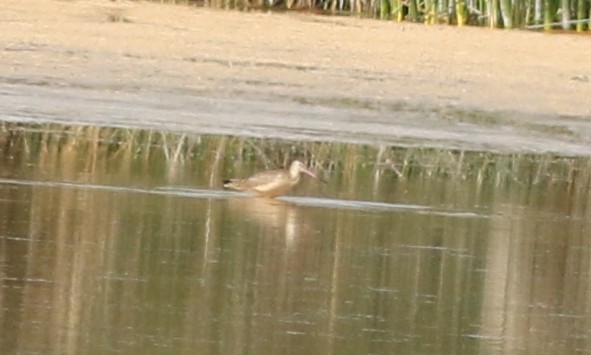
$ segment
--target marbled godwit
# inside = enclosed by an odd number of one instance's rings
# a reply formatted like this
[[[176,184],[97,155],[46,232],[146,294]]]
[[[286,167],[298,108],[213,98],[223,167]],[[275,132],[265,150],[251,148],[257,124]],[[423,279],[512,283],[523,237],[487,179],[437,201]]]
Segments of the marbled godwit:
[[[224,187],[232,190],[254,192],[265,197],[275,197],[286,193],[299,182],[301,173],[304,173],[314,178],[318,178],[314,173],[307,169],[302,162],[295,160],[291,164],[288,170],[273,170],[260,172],[246,179],[233,179],[224,181]]]

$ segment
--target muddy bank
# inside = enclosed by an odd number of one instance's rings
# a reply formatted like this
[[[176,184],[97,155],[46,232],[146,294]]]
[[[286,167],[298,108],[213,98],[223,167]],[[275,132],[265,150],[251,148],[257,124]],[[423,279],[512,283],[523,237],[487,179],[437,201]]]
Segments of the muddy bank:
[[[434,27],[348,18],[304,15],[225,12],[139,2],[26,0],[6,0],[0,15],[0,120],[44,120],[142,127],[180,131],[309,139],[320,139],[507,151],[553,152],[578,155],[591,153],[591,69],[586,58],[591,57],[589,36],[543,34],[473,28]]]

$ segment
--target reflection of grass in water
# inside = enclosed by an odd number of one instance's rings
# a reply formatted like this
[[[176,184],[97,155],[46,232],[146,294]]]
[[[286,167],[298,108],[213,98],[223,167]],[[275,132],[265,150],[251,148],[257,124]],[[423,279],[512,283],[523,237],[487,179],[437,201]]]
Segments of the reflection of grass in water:
[[[188,162],[196,169],[203,169],[210,173],[212,183],[216,180],[224,167],[245,165],[268,169],[287,166],[293,159],[301,159],[326,176],[337,174],[353,182],[358,171],[372,170],[375,176],[390,176],[401,179],[423,177],[434,177],[463,180],[474,178],[479,182],[492,181],[497,185],[509,180],[531,183],[552,182],[565,182],[572,185],[576,177],[589,177],[589,159],[527,154],[495,154],[488,152],[472,152],[426,148],[405,148],[382,145],[377,146],[307,141],[302,142],[242,137],[204,136],[145,130],[89,126],[69,126],[54,124],[27,125],[12,123],[4,123],[0,142],[6,155],[23,158],[52,156],[55,161],[69,157],[73,163],[89,169],[99,161],[116,169],[142,162],[163,162],[169,174]]]
[[[16,229],[27,230],[27,248],[12,248],[28,251],[25,258],[15,255],[15,260],[22,260],[24,279],[47,279],[52,281],[53,294],[66,295],[51,304],[53,313],[87,317],[90,322],[83,322],[80,334],[90,334],[94,328],[114,329],[122,324],[130,329],[143,323],[153,310],[165,309],[157,324],[182,324],[170,330],[181,339],[196,338],[195,331],[215,317],[231,319],[231,314],[243,315],[253,311],[253,304],[264,310],[279,309],[276,314],[282,314],[275,297],[265,297],[268,293],[299,296],[302,277],[280,278],[289,273],[314,276],[303,296],[319,297],[321,305],[337,304],[340,299],[356,299],[355,314],[373,314],[377,300],[396,297],[413,301],[392,303],[392,307],[423,308],[426,297],[448,309],[453,323],[470,312],[479,315],[480,304],[460,303],[475,293],[488,291],[481,276],[495,257],[519,266],[518,261],[541,250],[543,257],[561,261],[560,257],[577,261],[586,244],[572,240],[584,239],[580,229],[566,231],[556,251],[548,250],[545,240],[528,233],[529,225],[508,218],[492,223],[433,217],[406,219],[395,213],[386,218],[381,214],[344,213],[311,215],[319,212],[302,210],[290,215],[289,209],[256,207],[257,214],[232,217],[220,204],[176,198],[155,198],[151,195],[101,194],[85,191],[46,189],[35,188],[25,192],[31,203],[19,203],[5,206],[24,206],[15,219],[15,212],[7,213]],[[224,165],[263,164],[273,167],[285,164],[298,156],[325,172],[341,175],[354,187],[359,171],[375,171],[378,175],[405,179],[420,176],[462,180],[465,175],[483,174],[483,180],[498,181],[551,174],[589,190],[589,160],[541,155],[496,155],[492,153],[319,142],[301,142],[235,137],[206,136],[92,126],[34,125],[3,123],[0,132],[0,145],[2,162],[22,165],[46,159],[52,164],[80,164],[90,169],[96,164],[128,170],[144,162],[154,162],[155,168],[173,171],[175,166],[213,171]],[[221,297],[239,299],[248,293],[249,300],[222,311],[216,310],[217,284],[246,285],[222,289]],[[300,228],[321,228],[322,235],[297,232],[297,243],[290,247],[280,232]],[[349,310],[335,306],[322,313],[322,319],[348,316]],[[514,228],[518,240],[509,245],[500,234]],[[395,309],[377,313],[389,322],[402,314]],[[148,304],[149,313],[138,312],[137,307],[104,307],[111,304],[135,305]],[[82,297],[79,308],[61,300],[92,293],[94,297]],[[53,317],[48,324],[53,329],[64,325],[63,317]],[[26,312],[27,322],[45,318],[43,309],[39,316],[34,312]],[[302,315],[317,314],[319,308],[315,304],[302,310]],[[228,343],[236,340],[236,331],[219,336]],[[548,280],[562,286],[565,278],[561,274]],[[532,261],[527,270],[547,270]],[[198,333],[199,339],[209,339],[209,332]],[[512,252],[516,245],[530,252]],[[314,287],[331,292],[308,292]],[[339,289],[327,285],[354,285]],[[575,271],[584,274],[585,264]],[[133,321],[113,322],[122,317]],[[527,247],[533,244],[542,244],[538,249]],[[487,247],[496,241],[501,247]],[[260,348],[268,348],[268,342],[263,342]],[[187,313],[187,304],[191,304],[192,312]],[[189,324],[182,317],[197,321]],[[332,329],[330,334],[344,334]]]

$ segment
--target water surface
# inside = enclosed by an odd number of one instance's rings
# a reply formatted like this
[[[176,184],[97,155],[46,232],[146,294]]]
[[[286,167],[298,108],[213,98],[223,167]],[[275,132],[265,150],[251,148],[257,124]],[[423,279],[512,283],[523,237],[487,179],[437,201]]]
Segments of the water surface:
[[[208,135],[179,135],[154,131],[82,126],[4,124],[0,141],[0,347],[8,353],[125,354],[157,353],[188,354],[266,353],[315,354],[587,353],[591,351],[589,304],[589,159],[548,155],[510,154],[321,142],[303,142]],[[288,196],[273,201],[221,190],[222,178],[248,175],[259,170],[284,166],[295,158],[303,160],[329,181],[327,186],[307,178]]]

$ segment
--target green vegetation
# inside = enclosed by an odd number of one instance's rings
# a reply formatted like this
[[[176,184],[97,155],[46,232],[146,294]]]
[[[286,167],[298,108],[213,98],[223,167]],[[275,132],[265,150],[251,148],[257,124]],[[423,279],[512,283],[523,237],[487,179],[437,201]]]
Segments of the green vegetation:
[[[246,10],[251,9],[293,10],[303,10],[333,14],[351,14],[367,17],[399,21],[422,22],[426,24],[452,24],[460,26],[467,24],[495,28],[522,28],[550,30],[557,28],[582,32],[590,29],[591,7],[591,0],[404,0],[372,0],[368,1],[350,0],[259,0],[252,1],[240,0],[154,0],[161,2],[202,6],[217,8]]]

